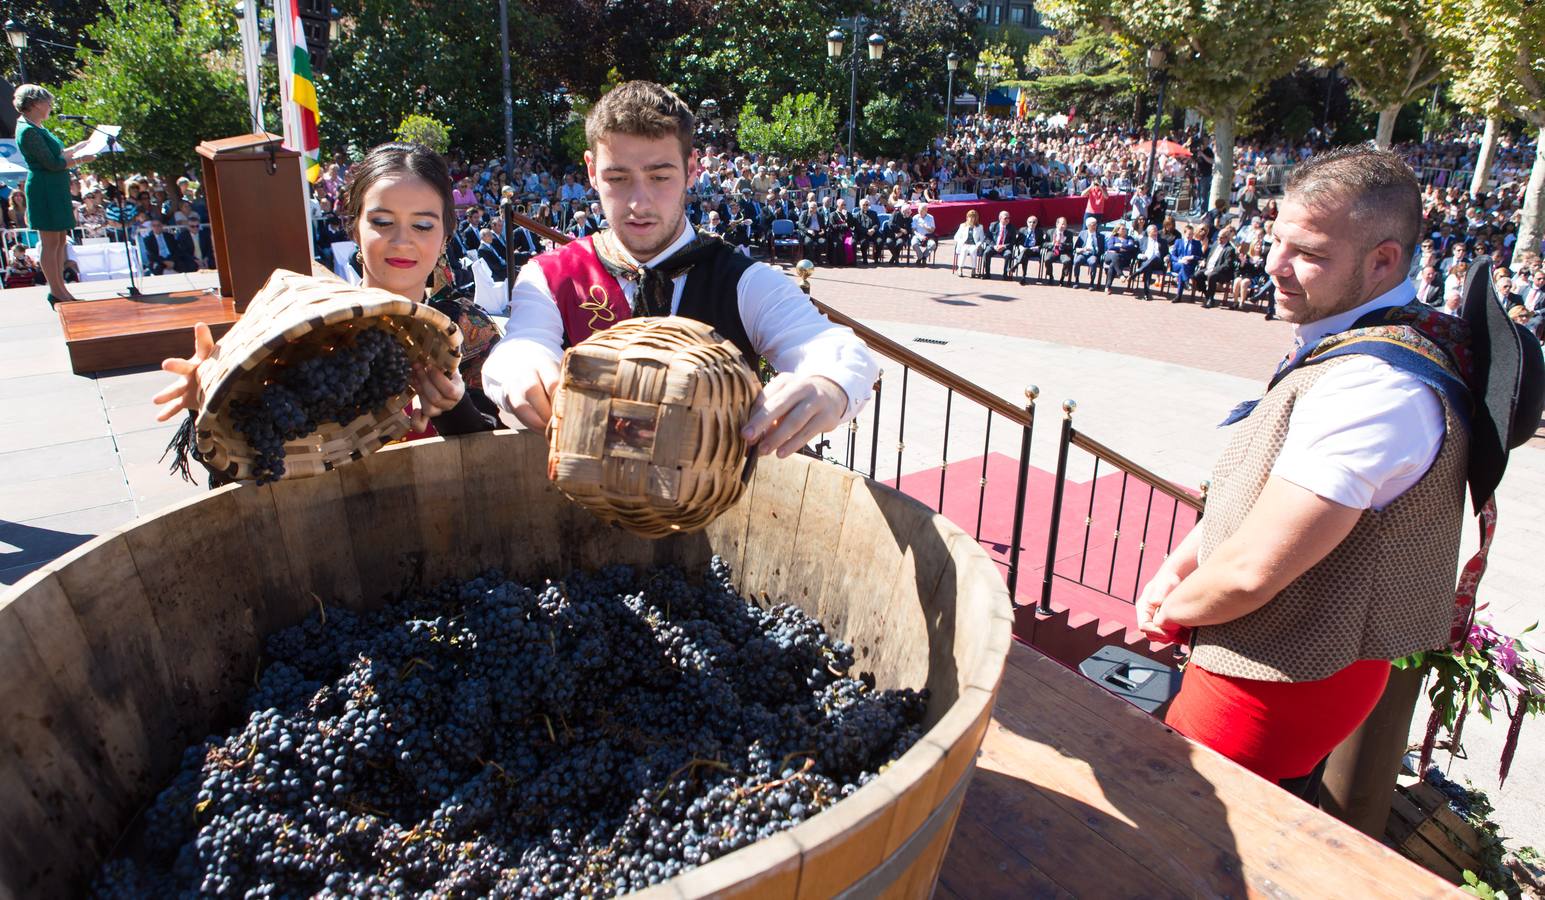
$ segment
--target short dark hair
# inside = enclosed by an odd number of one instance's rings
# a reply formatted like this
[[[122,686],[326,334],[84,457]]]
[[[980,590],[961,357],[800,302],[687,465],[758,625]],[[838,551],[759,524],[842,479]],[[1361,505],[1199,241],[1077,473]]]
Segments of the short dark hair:
[[[437,153],[421,144],[393,142],[380,145],[370,150],[362,160],[350,167],[346,181],[340,193],[342,219],[347,232],[357,238],[357,223],[362,213],[365,196],[373,185],[380,179],[410,175],[429,183],[442,200],[442,225],[447,237],[456,222],[452,182],[446,161]]]
[[[586,119],[586,136],[589,147],[593,152],[608,134],[617,133],[648,138],[657,138],[674,135],[680,144],[684,160],[690,158],[695,127],[695,118],[689,107],[678,95],[661,85],[646,81],[630,81],[622,84],[606,94],[592,109]]]
[[[1365,237],[1365,247],[1370,248],[1386,240],[1395,240],[1400,247],[1405,261],[1409,262],[1421,234],[1423,214],[1420,183],[1408,164],[1393,152],[1360,147],[1338,148],[1315,156],[1294,168],[1285,187],[1284,197],[1311,203],[1326,201],[1350,202],[1349,217],[1359,225],[1359,230]]]

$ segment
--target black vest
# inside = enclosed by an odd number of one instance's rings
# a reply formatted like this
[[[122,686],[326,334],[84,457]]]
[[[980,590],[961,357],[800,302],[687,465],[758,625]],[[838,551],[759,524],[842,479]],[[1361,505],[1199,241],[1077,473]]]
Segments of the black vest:
[[[737,252],[728,244],[720,241],[716,255],[691,267],[686,278],[677,314],[708,324],[740,350],[754,369],[760,356],[752,345],[740,314],[738,288],[742,276],[754,264],[753,260]]]

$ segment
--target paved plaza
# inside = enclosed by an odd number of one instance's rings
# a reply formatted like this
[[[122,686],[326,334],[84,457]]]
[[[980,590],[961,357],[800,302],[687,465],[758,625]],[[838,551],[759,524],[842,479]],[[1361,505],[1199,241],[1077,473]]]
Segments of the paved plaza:
[[[1076,400],[1075,423],[1081,430],[1168,479],[1193,490],[1204,478],[1228,434],[1214,426],[1237,401],[1254,397],[1291,340],[1291,325],[1265,321],[1259,311],[1237,311],[1055,287],[957,278],[942,265],[818,270],[812,282],[814,296],[1017,405],[1031,384],[1040,389],[1030,463],[1044,471],[1054,471],[1062,400]],[[44,301],[44,288],[0,292],[0,395],[6,427],[0,429],[0,584],[9,584],[91,537],[203,491],[172,476],[160,458],[174,428],[156,422],[149,398],[169,379],[153,367],[86,378],[72,375],[56,317]],[[905,425],[899,420],[902,370],[886,359],[877,443],[871,440],[875,417],[865,412],[854,439],[864,471],[875,446],[875,475],[882,480],[993,452],[1017,458],[1022,435],[999,418],[988,441],[981,407],[956,399],[945,429],[945,391],[909,373]],[[1516,451],[1499,493],[1500,525],[1483,593],[1499,628],[1516,631],[1539,618],[1541,606],[1536,555],[1545,531],[1545,440]],[[1527,732],[1507,788],[1496,792],[1495,764],[1506,726],[1475,721],[1465,727],[1472,760],[1458,762],[1452,771],[1492,791],[1505,832],[1525,843],[1545,844],[1545,831],[1523,802],[1545,789],[1545,739]],[[146,289],[160,291],[211,287],[216,276],[207,273],[150,279]],[[86,298],[110,296],[121,284],[96,282],[77,291]],[[1089,458],[1073,457],[1072,478],[1088,479]],[[833,454],[845,453],[847,435],[833,435]],[[1031,496],[1030,516],[1050,501]],[[1012,490],[1012,483],[994,483],[990,490]]]

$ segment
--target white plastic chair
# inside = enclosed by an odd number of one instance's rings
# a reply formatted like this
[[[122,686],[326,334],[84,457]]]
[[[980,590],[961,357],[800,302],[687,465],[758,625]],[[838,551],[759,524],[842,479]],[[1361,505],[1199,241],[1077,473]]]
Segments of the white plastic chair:
[[[491,315],[507,315],[510,304],[506,281],[495,281],[488,263],[480,258],[475,258],[470,267],[474,278],[474,301],[479,308]]]

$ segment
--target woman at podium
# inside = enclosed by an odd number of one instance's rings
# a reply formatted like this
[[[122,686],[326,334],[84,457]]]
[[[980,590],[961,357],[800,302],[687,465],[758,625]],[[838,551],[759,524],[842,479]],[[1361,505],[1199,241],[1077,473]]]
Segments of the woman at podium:
[[[49,305],[74,299],[65,284],[63,274],[67,254],[66,243],[68,232],[76,226],[70,187],[69,168],[92,160],[90,155],[76,155],[84,142],[66,147],[43,125],[52,113],[54,98],[48,90],[36,84],[23,84],[15,89],[13,103],[20,116],[14,137],[28,171],[25,190],[27,226],[39,232],[41,241],[41,265],[49,287]]]

